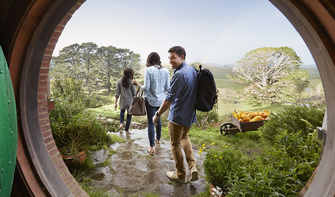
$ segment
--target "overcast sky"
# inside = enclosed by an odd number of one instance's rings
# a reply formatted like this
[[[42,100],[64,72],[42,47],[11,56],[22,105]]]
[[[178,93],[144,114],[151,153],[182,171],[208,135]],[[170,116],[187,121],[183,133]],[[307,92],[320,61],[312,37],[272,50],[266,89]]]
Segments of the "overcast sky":
[[[141,61],[145,62],[148,54],[153,51],[159,52],[163,63],[168,63],[168,49],[173,46],[179,45],[184,47],[187,54],[186,59],[187,63],[199,62],[204,63],[215,63],[220,65],[233,64],[242,59],[247,52],[260,47],[276,47],[287,46],[293,48],[301,58],[304,65],[315,64],[313,59],[305,43],[291,24],[279,10],[266,0],[158,0],[87,0],[76,12],[67,24],[57,44],[53,55],[57,56],[61,49],[74,43],[93,42],[99,46],[113,46],[119,48],[127,48],[141,55]]]

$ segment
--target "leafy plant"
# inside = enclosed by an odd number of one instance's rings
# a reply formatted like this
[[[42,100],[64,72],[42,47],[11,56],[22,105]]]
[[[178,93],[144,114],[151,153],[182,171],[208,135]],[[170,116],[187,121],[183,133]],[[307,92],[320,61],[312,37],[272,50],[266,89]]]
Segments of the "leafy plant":
[[[311,103],[307,105],[291,105],[287,106],[282,110],[277,111],[277,113],[271,116],[271,119],[269,120],[261,127],[259,129],[263,138],[270,143],[275,143],[277,136],[284,132],[291,133],[302,131],[305,136],[312,131],[311,130],[306,123],[306,121],[310,123],[315,128],[322,125],[325,109],[326,105],[312,104]]]
[[[270,120],[266,124],[268,127],[262,131],[266,132],[266,139],[267,145],[262,151],[250,155],[235,151],[231,148],[212,149],[208,151],[204,163],[204,167],[207,181],[222,188],[226,196],[234,197],[245,196],[297,196],[317,166],[321,154],[321,150],[314,138],[313,132],[316,132],[315,124],[319,124],[321,117],[323,118],[323,112],[324,106],[293,106],[284,109],[276,118]],[[245,137],[260,141],[260,136],[256,136],[259,131],[247,136],[245,132],[234,136],[237,138]],[[306,116],[313,114],[313,120],[306,118]],[[294,129],[287,130],[287,125],[291,125]],[[274,133],[269,129],[275,129],[277,133]],[[303,114],[304,119],[299,115]],[[270,139],[270,134],[274,135]]]
[[[55,76],[55,80],[52,86],[52,92],[53,96],[55,99],[59,99],[61,98],[66,100],[67,102],[72,103],[77,101],[81,101],[84,99],[84,95],[82,92],[82,81],[76,80],[74,77],[70,76],[66,78],[62,78],[58,76]]]
[[[244,158],[241,152],[240,151],[236,152],[233,149],[229,148],[223,148],[219,150],[213,149],[209,150],[204,161],[204,169],[206,176],[206,178],[209,182],[226,190],[228,185],[227,183],[231,175],[240,171],[239,167],[243,162],[244,164]]]
[[[55,97],[55,109],[51,110],[49,118],[51,127],[55,141],[62,154],[69,155],[75,155],[89,146],[93,145],[102,147],[107,142],[110,140],[106,130],[100,122],[92,115],[86,112],[85,107],[82,102],[84,96],[81,90],[81,83],[71,77],[64,79],[56,78],[53,88],[53,94]]]
[[[217,122],[219,118],[218,113],[218,109],[217,105],[219,104],[215,104],[213,108],[214,109],[208,112],[205,112],[197,111],[197,126],[200,127],[205,127],[209,124],[215,122]]]

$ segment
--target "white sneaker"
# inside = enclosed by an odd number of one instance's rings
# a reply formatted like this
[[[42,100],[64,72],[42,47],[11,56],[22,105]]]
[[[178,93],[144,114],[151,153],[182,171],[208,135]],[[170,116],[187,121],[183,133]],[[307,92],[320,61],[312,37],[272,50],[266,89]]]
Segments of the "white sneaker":
[[[196,168],[197,167],[192,167],[190,170],[190,181],[197,181],[198,179],[198,172]]]
[[[186,178],[185,177],[183,178],[179,178],[177,174],[177,172],[167,172],[166,174],[168,178],[170,178],[172,180],[177,181],[182,183],[186,183]]]

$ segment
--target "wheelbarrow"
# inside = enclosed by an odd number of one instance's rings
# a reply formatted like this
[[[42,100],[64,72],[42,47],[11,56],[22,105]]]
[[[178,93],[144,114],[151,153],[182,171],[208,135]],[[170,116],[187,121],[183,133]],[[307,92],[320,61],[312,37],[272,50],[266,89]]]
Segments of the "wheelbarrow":
[[[226,122],[220,125],[220,133],[223,135],[234,135],[239,132],[251,131],[256,130],[263,125],[266,120],[257,121],[253,122],[241,122],[231,114],[230,114],[232,122]]]

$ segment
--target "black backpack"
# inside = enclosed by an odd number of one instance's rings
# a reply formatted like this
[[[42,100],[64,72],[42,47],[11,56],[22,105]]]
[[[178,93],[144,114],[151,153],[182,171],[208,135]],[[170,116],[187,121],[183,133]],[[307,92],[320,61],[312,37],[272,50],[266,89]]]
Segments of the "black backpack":
[[[212,73],[207,69],[202,69],[202,65],[199,65],[199,70],[200,71],[196,70],[198,73],[198,79],[196,99],[195,105],[196,109],[203,112],[207,112],[213,109],[214,104],[217,103],[218,92]]]

